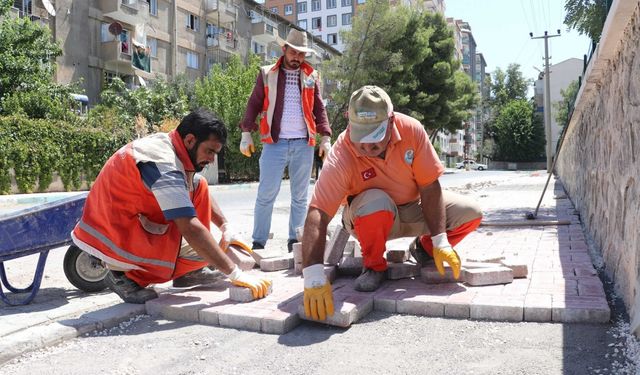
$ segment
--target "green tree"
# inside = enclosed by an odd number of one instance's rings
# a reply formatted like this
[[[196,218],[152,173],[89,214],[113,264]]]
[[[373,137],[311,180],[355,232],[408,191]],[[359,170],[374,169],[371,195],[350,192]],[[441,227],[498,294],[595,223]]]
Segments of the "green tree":
[[[543,155],[545,142],[544,131],[540,117],[534,113],[533,103],[521,99],[508,102],[503,108],[495,120],[494,128],[495,134],[495,160],[520,162],[535,161]]]
[[[260,65],[260,58],[254,55],[250,55],[247,66],[241,60],[239,56],[234,54],[224,66],[218,64],[214,65],[208,75],[197,81],[195,85],[195,100],[198,106],[210,109],[218,115],[226,125],[228,130],[228,139],[222,155],[224,159],[224,168],[228,178],[235,179],[257,179],[259,170],[258,163],[258,154],[248,159],[238,151],[241,134],[239,124],[245,112],[248,99],[255,84]],[[257,153],[260,149],[260,143],[256,137],[253,142],[257,147]]]
[[[600,39],[602,31],[607,15],[610,4],[613,0],[566,0],[565,5],[565,9],[566,13],[564,22],[568,27],[576,30],[581,34],[587,35],[596,44]]]
[[[575,80],[568,85],[566,89],[560,91],[561,95],[563,99],[553,104],[557,111],[556,114],[556,120],[557,124],[561,127],[565,127],[568,123],[569,119],[569,113],[573,110],[579,88],[577,80]]]
[[[463,120],[469,118],[469,111],[476,102],[475,87],[467,76],[459,70],[459,63],[454,57],[454,41],[452,33],[442,15],[421,12],[402,6],[390,7],[387,1],[376,0],[359,7],[352,29],[341,34],[346,46],[344,54],[326,65],[326,75],[340,84],[332,98],[336,105],[329,108],[332,126],[337,134],[347,126],[343,114],[347,109],[350,93],[365,84],[374,84],[386,89],[394,104],[394,109],[408,114],[420,120],[427,129],[435,130],[443,128],[451,130],[460,129]]]
[[[512,63],[508,65],[506,72],[498,67],[493,73],[491,77],[488,81],[490,95],[487,101],[482,104],[488,107],[490,115],[485,123],[484,130],[484,137],[491,139],[495,136],[494,126],[496,119],[504,108],[513,100],[527,100],[528,85],[532,84],[532,79],[525,79],[521,73],[519,64]]]

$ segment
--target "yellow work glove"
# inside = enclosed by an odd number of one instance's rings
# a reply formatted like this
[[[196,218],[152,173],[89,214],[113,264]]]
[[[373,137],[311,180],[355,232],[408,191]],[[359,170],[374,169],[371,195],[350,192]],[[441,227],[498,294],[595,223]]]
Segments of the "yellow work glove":
[[[324,162],[324,160],[328,154],[331,148],[330,140],[330,136],[322,136],[319,143],[318,155]]]
[[[262,279],[252,275],[246,273],[242,271],[236,266],[234,270],[228,276],[231,281],[233,285],[249,288],[252,292],[254,298],[262,298],[266,296],[268,288],[271,284],[271,281],[266,279]]]
[[[241,134],[240,151],[243,155],[247,157],[251,157],[253,152],[255,152],[255,148],[254,146],[252,137],[250,132],[242,132]]]
[[[332,288],[324,272],[324,266],[321,264],[316,264],[303,269],[304,287],[304,294],[303,298],[305,315],[316,320],[325,320],[328,315],[334,315],[334,310]]]
[[[460,258],[456,251],[452,247],[448,241],[446,233],[442,233],[432,237],[433,251],[433,256],[436,268],[443,277],[445,273],[444,266],[444,262],[447,262],[451,268],[453,273],[454,279],[458,279],[460,274],[461,264]]]

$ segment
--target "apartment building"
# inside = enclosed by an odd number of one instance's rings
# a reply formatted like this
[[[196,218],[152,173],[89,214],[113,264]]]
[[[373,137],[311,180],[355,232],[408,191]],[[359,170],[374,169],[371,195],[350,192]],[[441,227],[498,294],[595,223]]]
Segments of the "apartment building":
[[[331,46],[342,52],[345,46],[340,35],[341,30],[350,30],[353,21],[353,17],[357,12],[357,7],[365,4],[367,0],[263,0],[265,8],[282,15],[288,19],[294,19],[300,28],[309,32]],[[390,5],[404,5],[422,9],[426,11],[444,13],[445,8],[444,0],[390,0]]]
[[[50,27],[54,38],[61,43],[64,54],[57,59],[56,81],[61,83],[82,82],[90,104],[95,104],[99,98],[99,94],[110,80],[119,75],[130,88],[143,86],[160,77],[170,79],[178,75],[185,75],[192,80],[204,76],[214,63],[224,63],[233,55],[238,55],[245,61],[250,53],[256,53],[266,62],[281,56],[281,45],[293,24],[286,19],[265,9],[262,5],[250,0],[90,0],[84,1],[56,0],[50,12],[44,7],[46,0],[16,0],[13,11],[16,16],[28,17]],[[323,60],[339,53],[335,48],[310,35],[311,45],[318,52],[308,59],[316,66],[321,65]]]

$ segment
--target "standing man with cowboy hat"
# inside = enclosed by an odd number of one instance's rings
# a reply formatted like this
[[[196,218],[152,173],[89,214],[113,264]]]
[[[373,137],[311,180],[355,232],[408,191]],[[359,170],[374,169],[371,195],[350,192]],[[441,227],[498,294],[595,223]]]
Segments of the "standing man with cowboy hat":
[[[314,147],[316,143],[316,136],[320,135],[319,154],[323,159],[330,150],[330,142],[331,130],[318,85],[318,72],[305,61],[305,54],[316,52],[308,46],[306,32],[292,28],[282,48],[283,54],[275,64],[261,67],[254,89],[248,101],[246,112],[240,126],[242,132],[240,146],[240,152],[250,158],[255,149],[250,132],[258,130],[263,147],[259,162],[260,169],[259,184],[254,212],[253,249],[263,249],[266,243],[270,229],[273,205],[279,191],[284,171],[287,166],[290,179],[291,203],[288,236],[288,251],[292,252],[292,246],[296,241],[296,228],[303,225],[308,204],[307,197],[309,184],[314,158]],[[259,114],[261,116],[259,126],[254,123]]]
[[[474,200],[441,189],[438,179],[444,170],[423,126],[414,118],[394,111],[391,100],[384,90],[376,86],[363,86],[351,95],[348,110],[348,127],[337,139],[315,186],[304,228],[304,238],[302,242],[305,315],[322,320],[334,313],[332,289],[324,273],[323,259],[327,226],[343,202],[347,203],[342,214],[343,225],[360,242],[363,258],[363,272],[355,281],[355,290],[372,293],[384,282],[387,263],[384,257],[386,241],[393,238],[417,236],[410,248],[412,254],[420,264],[434,263],[440,274],[445,275],[444,263],[448,263],[456,280],[459,276],[461,264],[459,256],[453,247],[479,226],[482,216],[480,208]]]

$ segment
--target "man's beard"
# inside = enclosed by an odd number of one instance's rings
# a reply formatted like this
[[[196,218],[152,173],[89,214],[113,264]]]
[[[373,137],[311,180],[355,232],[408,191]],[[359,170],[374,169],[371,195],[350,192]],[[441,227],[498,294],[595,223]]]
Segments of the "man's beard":
[[[201,172],[204,168],[204,166],[202,166],[197,163],[197,150],[200,143],[201,142],[196,142],[196,144],[192,148],[187,150],[188,152],[189,157],[194,167],[195,172]]]

